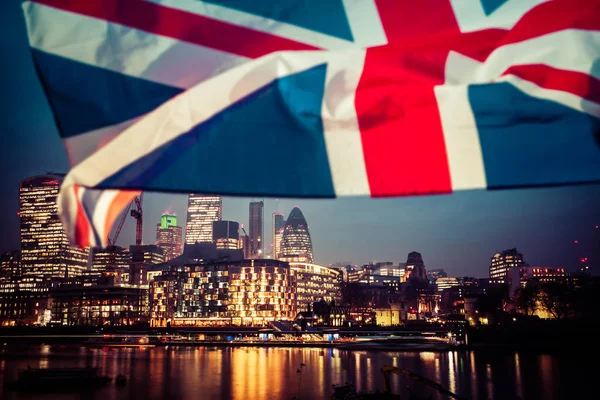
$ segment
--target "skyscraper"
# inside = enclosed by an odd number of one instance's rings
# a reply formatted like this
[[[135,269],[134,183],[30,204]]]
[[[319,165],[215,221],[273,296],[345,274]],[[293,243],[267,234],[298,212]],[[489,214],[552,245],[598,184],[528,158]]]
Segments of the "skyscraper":
[[[304,262],[313,263],[313,252],[311,239],[307,223],[302,213],[298,207],[294,207],[288,217],[282,238],[279,259],[291,262]]]
[[[190,194],[188,201],[187,218],[185,240],[185,245],[190,244],[206,242],[212,242],[213,238],[212,236],[213,222],[218,221],[222,219],[222,197],[217,195]]]
[[[71,277],[80,275],[87,269],[88,252],[75,247],[70,246],[58,214],[56,199],[64,175],[58,174],[49,174],[29,178],[22,181],[20,187],[20,228],[22,272],[26,275],[41,275],[45,277]]]
[[[264,248],[263,247],[263,211],[264,203],[261,201],[254,201],[249,203],[249,234],[251,246],[251,258],[258,258],[262,257]]]
[[[285,222],[283,214],[277,212],[272,214],[272,255],[274,259],[278,259],[280,244],[285,226]]]
[[[232,221],[213,221],[213,240],[218,250],[239,249],[239,223]]]
[[[182,254],[182,228],[177,225],[177,215],[165,213],[161,217],[161,222],[157,226],[156,245],[163,249],[165,262]]]

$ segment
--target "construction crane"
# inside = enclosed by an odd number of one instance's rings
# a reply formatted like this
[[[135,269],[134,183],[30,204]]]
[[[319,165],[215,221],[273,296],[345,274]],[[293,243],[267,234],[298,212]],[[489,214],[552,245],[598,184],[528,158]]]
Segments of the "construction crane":
[[[136,221],[136,245],[141,245],[142,241],[143,223],[143,211],[142,207],[143,203],[143,192],[141,192],[123,211],[121,215],[116,229],[114,234],[112,238],[109,237],[108,242],[109,246],[113,246],[115,245],[126,219],[130,214]]]
[[[131,216],[136,219],[136,245],[139,246],[142,244],[143,224],[143,211],[142,207],[143,203],[143,192],[138,196],[134,199],[134,208],[130,212]]]

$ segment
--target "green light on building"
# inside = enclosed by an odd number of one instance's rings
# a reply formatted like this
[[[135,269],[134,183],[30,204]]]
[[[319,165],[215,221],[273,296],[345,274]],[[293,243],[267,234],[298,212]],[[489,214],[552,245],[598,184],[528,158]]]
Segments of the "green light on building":
[[[175,215],[169,214],[163,214],[161,217],[161,229],[165,229],[172,226],[177,226],[177,218]]]

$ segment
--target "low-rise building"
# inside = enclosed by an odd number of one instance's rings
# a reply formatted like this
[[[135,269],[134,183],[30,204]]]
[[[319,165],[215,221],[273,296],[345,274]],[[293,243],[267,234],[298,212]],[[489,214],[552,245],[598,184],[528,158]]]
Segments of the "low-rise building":
[[[76,326],[99,326],[108,325],[113,326],[134,325],[148,321],[148,287],[144,285],[115,284],[112,277],[103,276],[100,278],[92,279],[88,282],[84,282],[80,279],[68,280],[60,283],[51,290],[52,304],[52,323],[57,325]]]
[[[7,326],[36,325],[46,325],[50,319],[51,300],[49,296],[49,291],[53,283],[52,280],[37,276],[23,276],[19,277],[5,278],[0,279],[0,326]]]
[[[199,326],[222,325],[245,325],[262,326],[271,321],[283,319],[293,319],[296,314],[296,295],[295,278],[288,263],[276,260],[261,259],[225,262],[207,262],[185,263],[181,265],[172,265],[170,270],[154,278],[150,285],[150,326]]]
[[[406,302],[393,302],[386,306],[381,306],[377,307],[376,314],[376,322],[378,326],[386,327],[391,326],[396,326],[401,325],[407,320],[408,316],[408,308]]]
[[[541,283],[554,282],[560,282],[565,280],[566,276],[565,267],[552,267],[532,266],[520,267],[520,276],[521,284],[523,287],[527,280],[532,279],[536,280]]]
[[[440,292],[451,287],[458,286],[462,285],[456,277],[440,277],[435,280],[435,283],[439,292]]]
[[[319,301],[321,302],[314,303],[312,307],[312,318],[314,322],[314,326],[325,326],[340,327],[349,319],[350,313],[349,307],[340,306],[333,303],[328,303],[324,301]]]
[[[320,265],[309,263],[290,262],[289,265],[295,276],[297,297],[297,308],[298,312],[305,311],[309,311],[312,304],[323,300],[329,303],[333,301],[339,305],[341,298],[341,289],[339,277],[341,272],[335,269]]]

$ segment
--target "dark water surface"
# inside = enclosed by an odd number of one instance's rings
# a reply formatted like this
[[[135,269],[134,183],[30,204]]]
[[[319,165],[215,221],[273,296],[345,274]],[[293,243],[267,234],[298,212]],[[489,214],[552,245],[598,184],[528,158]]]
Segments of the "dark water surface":
[[[291,399],[299,394],[300,399],[327,399],[331,397],[333,385],[352,381],[360,391],[374,391],[383,388],[380,368],[385,365],[400,366],[438,382],[450,390],[470,399],[561,399],[600,398],[600,393],[592,387],[600,380],[596,364],[598,359],[589,355],[564,354],[558,355],[501,351],[401,352],[351,352],[333,349],[204,347],[161,347],[146,349],[89,348],[76,346],[41,345],[7,349],[0,353],[0,380],[2,399],[100,399],[104,400],[136,398],[145,399]],[[28,395],[4,391],[4,382],[17,378],[18,370],[28,367],[99,367],[103,374],[113,377],[123,373],[129,378],[125,387],[118,387],[113,383],[92,393],[50,394]],[[407,385],[414,392],[435,399],[447,398],[431,389],[425,388],[404,378],[391,376],[393,393],[408,394]],[[301,363],[306,364],[301,374],[296,373]]]

